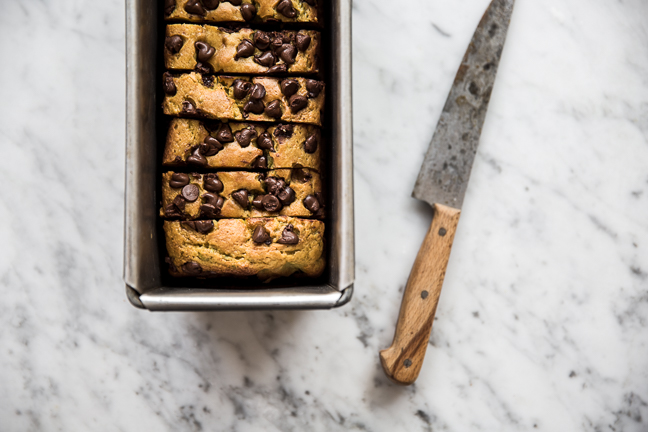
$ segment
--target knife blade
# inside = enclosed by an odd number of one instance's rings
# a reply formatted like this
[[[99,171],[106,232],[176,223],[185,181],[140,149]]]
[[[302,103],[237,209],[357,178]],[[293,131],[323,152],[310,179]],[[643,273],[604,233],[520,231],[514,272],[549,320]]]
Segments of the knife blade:
[[[421,167],[412,196],[430,204],[433,209],[433,219],[413,265],[404,293],[392,345],[380,353],[381,364],[389,378],[398,383],[407,385],[413,383],[419,375],[423,362],[463,202],[506,37],[515,0],[493,0],[484,14],[467,49],[457,73]]]

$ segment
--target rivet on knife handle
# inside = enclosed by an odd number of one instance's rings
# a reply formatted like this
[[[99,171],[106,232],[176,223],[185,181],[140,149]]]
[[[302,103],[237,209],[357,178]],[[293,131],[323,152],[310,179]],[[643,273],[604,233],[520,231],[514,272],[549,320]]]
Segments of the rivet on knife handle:
[[[497,72],[515,0],[493,0],[481,20],[466,51],[445,104],[429,147],[422,164],[412,196],[433,206],[435,212],[432,223],[420,249],[413,267],[405,290],[392,346],[380,353],[381,362],[388,376],[398,383],[411,384],[416,380],[422,365],[443,282],[453,240],[481,133]]]
[[[397,383],[407,385],[413,383],[418,376],[422,366],[447,266],[454,237],[461,211],[441,204],[435,204],[433,220],[420,248],[412,269],[404,292],[393,342],[390,347],[380,352],[380,359],[386,374]]]

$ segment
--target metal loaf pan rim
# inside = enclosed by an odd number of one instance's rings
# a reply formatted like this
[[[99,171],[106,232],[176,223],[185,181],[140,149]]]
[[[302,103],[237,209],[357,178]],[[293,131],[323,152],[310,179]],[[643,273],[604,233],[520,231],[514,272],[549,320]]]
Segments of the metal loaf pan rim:
[[[134,307],[156,311],[258,310],[279,309],[329,309],[339,307],[349,302],[353,293],[355,259],[354,254],[353,173],[351,68],[351,0],[333,0],[327,3],[331,8],[327,28],[331,33],[327,110],[332,110],[330,117],[331,172],[332,176],[331,193],[333,197],[327,229],[332,229],[328,281],[323,285],[265,289],[261,283],[258,289],[227,290],[165,287],[162,283],[158,242],[156,224],[158,198],[150,186],[155,184],[157,143],[155,137],[155,124],[157,104],[155,84],[158,35],[158,0],[126,0],[126,165],[124,251],[124,278],[127,298]]]

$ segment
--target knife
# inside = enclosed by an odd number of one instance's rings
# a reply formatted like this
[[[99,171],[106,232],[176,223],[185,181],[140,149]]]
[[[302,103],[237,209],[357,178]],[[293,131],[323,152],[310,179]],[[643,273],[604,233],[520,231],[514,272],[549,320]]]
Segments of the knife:
[[[493,0],[483,16],[466,51],[445,104],[418,176],[412,196],[431,205],[433,209],[433,219],[413,265],[404,293],[392,345],[379,353],[381,362],[386,374],[395,382],[406,385],[412,384],[418,376],[422,366],[460,214],[463,201],[503,48],[515,0]]]

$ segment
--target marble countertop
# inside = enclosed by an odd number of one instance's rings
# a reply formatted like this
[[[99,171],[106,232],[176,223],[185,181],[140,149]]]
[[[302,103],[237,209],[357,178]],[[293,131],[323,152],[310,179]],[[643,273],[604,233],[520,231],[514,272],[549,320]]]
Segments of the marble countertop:
[[[352,303],[333,311],[209,313],[150,313],[133,308],[125,298],[122,271],[124,156],[124,1],[5,2],[0,18],[1,146],[0,261],[0,430],[5,431],[164,431],[335,431],[646,431],[648,424],[648,5],[645,1],[518,0],[466,199],[425,363],[416,385],[401,388],[388,382],[376,355],[391,342],[402,290],[430,217],[428,208],[409,197],[414,181],[460,60],[488,0],[390,2],[362,0],[354,1],[354,107],[357,279]]]

